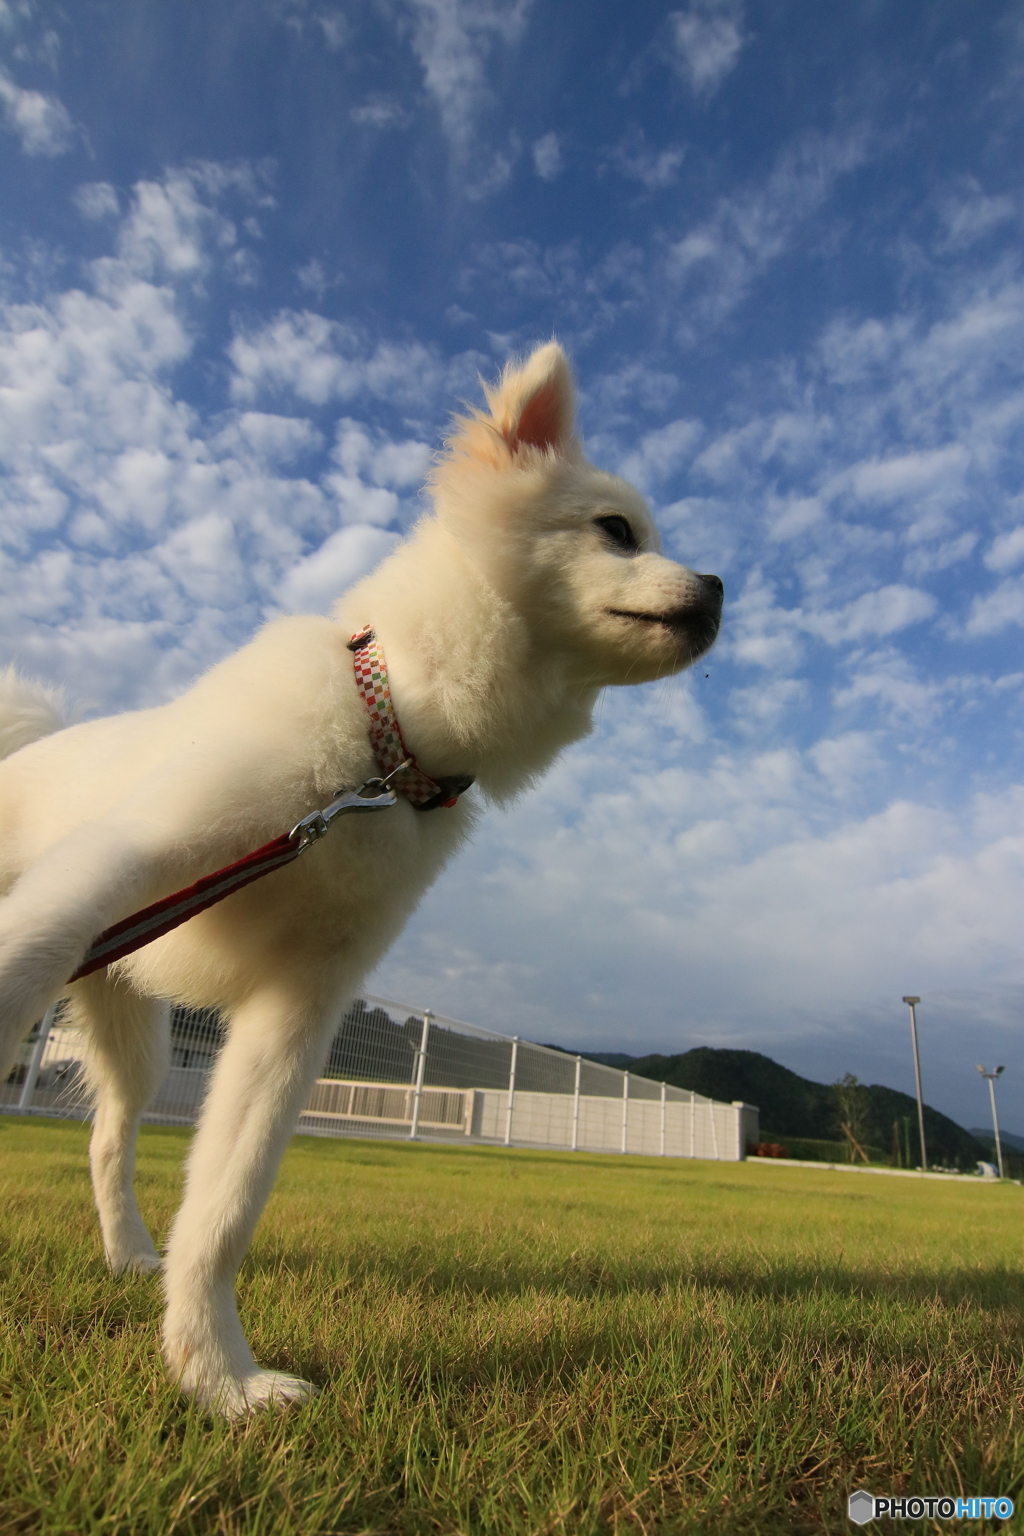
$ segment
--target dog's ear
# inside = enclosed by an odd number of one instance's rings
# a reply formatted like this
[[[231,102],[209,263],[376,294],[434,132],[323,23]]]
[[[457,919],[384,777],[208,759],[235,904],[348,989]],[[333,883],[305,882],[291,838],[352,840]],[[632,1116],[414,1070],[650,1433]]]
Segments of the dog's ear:
[[[483,385],[489,410],[472,409],[467,415],[454,417],[455,430],[445,443],[446,451],[432,471],[430,482],[436,493],[446,497],[466,462],[504,472],[517,463],[522,450],[578,455],[581,449],[574,435],[575,393],[571,371],[564,350],[554,341],[535,350],[523,365],[508,364],[496,386]]]
[[[524,445],[544,450],[564,450],[572,440],[575,414],[575,392],[568,359],[560,345],[551,342],[535,350],[523,366],[507,368],[496,388],[486,390],[493,420],[513,455]]]

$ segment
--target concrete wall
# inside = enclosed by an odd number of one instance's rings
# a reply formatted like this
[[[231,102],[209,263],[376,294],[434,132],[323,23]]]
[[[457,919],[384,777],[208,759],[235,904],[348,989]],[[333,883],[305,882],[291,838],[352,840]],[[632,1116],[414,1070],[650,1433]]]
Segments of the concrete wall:
[[[747,1145],[759,1141],[759,1114],[754,1106],[712,1102],[695,1095],[693,1100],[665,1102],[663,1143],[661,1099],[632,1097],[626,1101],[626,1153],[734,1161],[745,1157]],[[332,1079],[316,1083],[302,1119],[316,1120],[316,1129],[330,1133],[330,1120],[346,1121],[349,1132],[375,1121],[392,1125],[398,1135],[411,1117],[412,1088],[405,1085],[347,1085]],[[425,1085],[421,1107],[421,1122],[424,1132],[448,1131],[487,1141],[505,1142],[509,1094],[504,1090],[439,1090]],[[574,1095],[518,1090],[513,1096],[512,1144],[572,1148],[573,1142]],[[577,1140],[579,1150],[614,1152],[623,1151],[623,1099],[580,1095]],[[194,1068],[171,1068],[146,1119],[187,1122],[197,1117],[207,1083],[207,1072]]]
[[[659,1099],[617,1098],[580,1096],[576,1143],[579,1150],[622,1152],[735,1161],[745,1157],[747,1144],[758,1140],[759,1111],[753,1106],[712,1102],[699,1097],[662,1104]],[[523,1091],[513,1095],[511,1143],[573,1147],[574,1096]],[[474,1090],[472,1134],[486,1140],[505,1141],[509,1098],[506,1090]]]

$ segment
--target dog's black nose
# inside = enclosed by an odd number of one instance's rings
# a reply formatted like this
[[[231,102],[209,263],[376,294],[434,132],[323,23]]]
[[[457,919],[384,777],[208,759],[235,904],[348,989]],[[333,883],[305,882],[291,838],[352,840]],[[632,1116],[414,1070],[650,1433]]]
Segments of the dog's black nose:
[[[714,574],[698,573],[702,581],[708,586],[720,602],[724,596],[724,585],[720,577]]]

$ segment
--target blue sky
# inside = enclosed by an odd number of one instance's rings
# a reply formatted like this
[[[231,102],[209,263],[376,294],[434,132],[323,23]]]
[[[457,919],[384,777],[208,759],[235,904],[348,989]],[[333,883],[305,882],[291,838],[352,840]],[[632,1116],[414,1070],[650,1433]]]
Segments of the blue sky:
[[[419,511],[418,485],[452,408],[514,352],[556,333],[575,358],[590,456],[632,478],[652,500],[671,553],[727,583],[724,635],[705,665],[678,681],[606,696],[596,733],[512,810],[491,815],[473,850],[448,872],[373,980],[376,990],[567,1047],[676,1050],[700,1043],[751,1046],[825,1081],[844,1073],[912,1088],[903,992],[919,992],[926,1096],[967,1123],[984,1123],[987,1101],[973,1062],[1003,1062],[1006,1123],[1024,1130],[1024,776],[1021,765],[1024,682],[1024,286],[1021,265],[1024,20],[1015,4],[694,0],[681,6],[491,0],[50,4],[0,0],[0,387],[2,658],[66,688],[84,714],[163,700],[279,611],[327,610],[335,594],[382,556]]]

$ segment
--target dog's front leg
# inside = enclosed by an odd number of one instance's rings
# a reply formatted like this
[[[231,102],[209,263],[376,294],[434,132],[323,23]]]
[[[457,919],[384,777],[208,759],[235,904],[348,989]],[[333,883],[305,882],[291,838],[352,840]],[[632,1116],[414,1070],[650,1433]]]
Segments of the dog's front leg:
[[[163,1332],[165,1358],[174,1381],[204,1405],[233,1418],[270,1402],[302,1401],[315,1391],[310,1382],[258,1367],[243,1332],[236,1308],[235,1278],[318,1066],[325,1056],[336,1011],[297,986],[292,990],[260,991],[232,1015],[228,1039],[221,1052],[190,1155],[185,1196],[169,1239],[164,1270],[167,1309]]]

